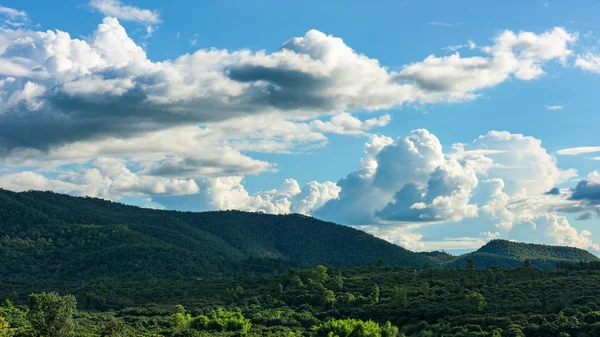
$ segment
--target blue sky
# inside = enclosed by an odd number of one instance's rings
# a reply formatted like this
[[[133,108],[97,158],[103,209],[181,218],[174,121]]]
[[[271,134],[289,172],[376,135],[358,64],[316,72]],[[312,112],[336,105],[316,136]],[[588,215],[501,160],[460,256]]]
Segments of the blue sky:
[[[376,5],[361,1],[172,1],[19,1],[2,1],[0,41],[0,187],[16,190],[39,189],[105,198],[146,207],[193,210],[232,209],[278,213],[299,212],[359,228],[413,250],[442,249],[456,253],[472,250],[493,238],[575,246],[599,253],[600,147],[597,86],[600,82],[600,25],[596,18],[600,3],[586,0],[575,6],[567,1],[483,2],[466,4],[436,1],[378,1]]]

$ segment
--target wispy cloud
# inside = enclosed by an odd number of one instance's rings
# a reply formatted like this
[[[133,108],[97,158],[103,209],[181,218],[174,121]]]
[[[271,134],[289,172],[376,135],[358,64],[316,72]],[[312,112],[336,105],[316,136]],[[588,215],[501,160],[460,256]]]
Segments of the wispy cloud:
[[[27,13],[24,11],[11,8],[0,5],[0,13],[14,19],[19,18],[27,18]]]
[[[466,44],[456,45],[446,47],[442,48],[442,50],[447,51],[454,52],[460,49],[464,48],[468,48],[471,50],[472,50],[478,47],[477,46],[473,41],[469,40]]]
[[[124,5],[119,0],[91,0],[89,5],[105,15],[115,17],[121,20],[138,22],[143,23],[156,24],[161,23],[160,14],[155,10],[142,9],[134,6]]]
[[[11,8],[0,5],[0,17],[4,20],[0,20],[3,24],[11,26],[17,28],[25,26],[30,23],[27,13],[24,11]]]
[[[198,34],[196,32],[193,37],[194,38],[190,40],[190,46],[195,46],[197,43]]]
[[[438,21],[432,21],[428,23],[428,24],[436,26],[450,27],[454,27],[460,25],[460,22],[453,23]]]
[[[546,110],[562,110],[564,107],[560,105],[545,105]]]
[[[557,155],[577,155],[591,153],[600,152],[600,146],[595,146],[593,147],[579,147],[562,149],[556,152]],[[598,158],[593,158],[596,159]]]

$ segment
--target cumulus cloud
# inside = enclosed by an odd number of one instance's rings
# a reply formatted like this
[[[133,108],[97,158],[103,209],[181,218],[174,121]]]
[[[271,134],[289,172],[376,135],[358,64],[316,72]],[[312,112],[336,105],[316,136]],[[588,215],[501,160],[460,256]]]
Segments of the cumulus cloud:
[[[221,177],[209,180],[206,192],[212,205],[218,209],[236,209],[250,211],[257,211],[276,214],[296,213],[309,214],[313,209],[321,206],[330,199],[336,198],[340,190],[333,182],[329,182],[319,183],[314,181],[306,184],[301,189],[295,179],[286,179],[282,184],[279,189],[260,192],[252,195],[247,192],[242,183],[243,177],[237,176]]]
[[[482,48],[486,56],[464,58],[457,54],[445,58],[429,57],[424,61],[409,65],[399,72],[391,71],[376,60],[358,53],[345,44],[342,39],[313,30],[300,37],[290,39],[274,52],[242,50],[234,51],[211,49],[183,55],[171,61],[153,62],[148,59],[144,50],[133,41],[115,18],[106,18],[88,41],[73,39],[67,32],[2,32],[7,38],[0,38],[0,72],[13,80],[4,84],[1,100],[0,143],[5,154],[21,148],[47,149],[65,144],[104,137],[126,138],[170,127],[198,124],[207,124],[248,116],[275,114],[285,119],[305,120],[341,111],[377,110],[414,102],[419,103],[462,100],[476,97],[478,91],[514,77],[519,79],[530,80],[542,74],[542,64],[554,59],[562,60],[572,52],[567,47],[576,38],[561,28],[540,34],[506,32],[497,37],[492,46]],[[27,83],[32,83],[41,90],[34,98],[21,95]],[[101,1],[94,4],[122,9],[128,7],[114,1]],[[368,120],[364,123],[384,124],[385,120]],[[344,127],[354,124],[345,116]],[[324,125],[334,131],[340,125]]]
[[[100,158],[94,161],[92,165],[81,170],[63,172],[53,179],[48,178],[39,173],[27,171],[0,176],[0,187],[17,191],[21,191],[33,189],[38,190],[51,190],[64,193],[97,197],[109,199],[118,199],[124,196],[141,195],[178,195],[199,193],[199,187],[193,179],[171,179],[149,176],[139,172],[132,172],[122,161],[112,158]]]
[[[546,214],[514,225],[508,237],[517,241],[578,247],[579,248],[597,251],[599,247],[596,243],[595,245],[590,237],[591,233],[586,230],[579,231],[570,225],[566,217],[553,214]]]
[[[594,171],[589,174],[587,178],[583,179],[577,184],[572,193],[570,197],[571,200],[582,200],[592,205],[597,205],[600,207],[600,171]]]
[[[478,237],[445,237],[441,239],[432,240],[427,238],[423,235],[416,232],[412,228],[393,226],[359,226],[359,228],[385,240],[403,247],[410,250],[418,252],[440,250],[472,250],[477,249],[484,245],[491,240],[499,237],[501,233],[493,232],[481,232]]]
[[[143,9],[136,7],[122,4],[119,0],[91,0],[89,4],[90,6],[105,15],[115,17],[121,20],[128,21],[132,21],[144,23],[156,24],[161,22],[160,16],[157,10],[153,10]]]
[[[570,34],[562,28],[555,28],[539,35],[528,32],[520,32],[516,34],[511,31],[506,31],[495,38],[495,45],[480,48],[490,56],[461,57],[459,53],[444,57],[429,56],[423,61],[408,65],[396,76],[400,80],[415,81],[425,94],[421,99],[426,101],[447,100],[462,100],[475,98],[478,90],[494,86],[507,80],[512,77],[523,80],[532,80],[544,74],[542,63],[554,59],[564,63],[572,51],[569,47],[578,37],[574,34]]]
[[[337,199],[333,199],[314,212],[317,216],[338,222],[359,225],[398,223],[428,223],[454,221],[478,217],[484,213],[499,225],[510,228],[514,222],[548,212],[552,208],[574,206],[575,202],[568,200],[568,196],[555,198],[544,193],[559,183],[567,180],[575,175],[574,170],[562,170],[557,167],[555,158],[548,153],[535,138],[506,132],[492,131],[479,137],[469,144],[454,144],[450,150],[445,152],[436,136],[425,130],[414,130],[405,138],[399,138],[394,141],[386,137],[371,136],[365,147],[366,156],[361,160],[361,169],[338,181],[341,191]]]

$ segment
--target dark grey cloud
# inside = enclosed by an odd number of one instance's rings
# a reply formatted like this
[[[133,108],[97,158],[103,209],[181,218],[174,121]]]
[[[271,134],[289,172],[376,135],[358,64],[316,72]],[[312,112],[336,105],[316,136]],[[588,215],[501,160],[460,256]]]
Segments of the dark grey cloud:
[[[583,179],[576,185],[570,198],[572,200],[583,200],[587,201],[592,204],[596,205],[600,205],[600,183],[593,182],[587,179]]]
[[[575,220],[581,221],[586,220],[588,220],[592,218],[592,213],[588,212],[586,212],[576,217]]]

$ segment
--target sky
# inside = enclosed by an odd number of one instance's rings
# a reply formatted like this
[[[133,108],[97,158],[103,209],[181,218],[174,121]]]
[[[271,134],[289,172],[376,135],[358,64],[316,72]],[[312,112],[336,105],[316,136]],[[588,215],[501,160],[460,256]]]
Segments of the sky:
[[[414,251],[442,250],[455,254],[473,251],[493,238],[578,247],[600,255],[600,122],[598,89],[600,84],[600,2],[537,1],[469,2],[416,1],[250,1],[66,0],[60,1],[0,0],[0,188],[18,191],[41,190],[102,198],[143,207],[195,211],[233,209],[281,214],[300,213],[357,228]]]

